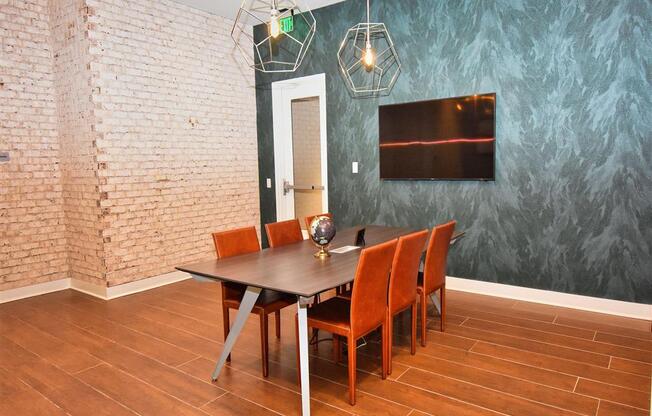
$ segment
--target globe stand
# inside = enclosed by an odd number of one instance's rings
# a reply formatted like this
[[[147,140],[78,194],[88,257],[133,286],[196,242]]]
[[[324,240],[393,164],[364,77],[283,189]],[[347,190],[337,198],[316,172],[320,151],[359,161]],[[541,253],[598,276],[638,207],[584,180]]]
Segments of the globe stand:
[[[316,244],[319,248],[320,246],[320,250],[314,254],[314,257],[317,258],[322,259],[327,258],[331,256],[327,249],[328,247],[328,245],[318,245]]]

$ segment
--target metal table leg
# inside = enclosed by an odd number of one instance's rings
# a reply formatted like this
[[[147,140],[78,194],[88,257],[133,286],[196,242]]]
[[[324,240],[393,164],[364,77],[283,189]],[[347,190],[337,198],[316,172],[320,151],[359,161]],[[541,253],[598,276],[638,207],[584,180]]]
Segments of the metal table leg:
[[[310,398],[309,375],[309,344],[307,320],[307,313],[308,305],[312,302],[312,298],[299,298],[297,303],[298,317],[298,331],[300,364],[301,387],[302,405],[302,416],[310,416]]]
[[[256,287],[248,286],[240,303],[240,307],[238,310],[235,321],[224,344],[224,347],[211,377],[213,381],[217,380],[222,369],[243,327],[249,316],[262,289]]]

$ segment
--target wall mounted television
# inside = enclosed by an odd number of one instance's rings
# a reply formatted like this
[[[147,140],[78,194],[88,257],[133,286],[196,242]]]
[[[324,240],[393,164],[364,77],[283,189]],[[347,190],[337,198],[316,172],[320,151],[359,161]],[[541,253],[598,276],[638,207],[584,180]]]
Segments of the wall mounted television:
[[[380,178],[387,180],[480,180],[493,181],[495,177],[495,111],[496,93],[490,93],[467,96],[379,106],[379,132]]]

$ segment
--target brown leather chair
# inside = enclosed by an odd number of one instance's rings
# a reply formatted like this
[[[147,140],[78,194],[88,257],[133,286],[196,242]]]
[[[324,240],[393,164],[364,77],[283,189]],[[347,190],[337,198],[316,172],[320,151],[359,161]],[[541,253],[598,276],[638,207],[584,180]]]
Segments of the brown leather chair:
[[[438,290],[440,291],[441,317],[440,330],[444,332],[445,312],[445,285],[447,256],[450,244],[451,238],[455,229],[456,221],[451,221],[447,223],[437,226],[433,229],[428,246],[423,273],[419,273],[419,278],[417,286],[417,292],[420,297],[421,309],[421,342],[422,346],[426,346],[426,329],[427,299],[430,294]]]
[[[325,216],[332,219],[333,217],[331,213],[321,213],[323,214],[319,214],[305,217],[305,219],[306,229],[309,230],[310,226],[311,223],[314,218],[320,216]]]
[[[270,290],[262,290],[251,313],[259,314],[260,320],[261,344],[262,360],[262,369],[263,377],[268,377],[268,314],[275,313],[276,337],[280,339],[280,309],[294,304],[297,302],[292,298]],[[255,227],[254,226],[212,234],[217,255],[220,259],[259,251],[260,247]],[[222,303],[224,338],[226,341],[230,328],[229,309],[239,309],[241,300],[246,289],[244,285],[226,282],[222,282]],[[227,361],[231,359],[230,354]]]
[[[347,338],[348,356],[349,398],[351,406],[355,404],[356,396],[356,341],[381,326],[383,352],[382,353],[382,376],[384,380],[387,375],[387,355],[385,351],[386,342],[387,298],[387,290],[390,270],[397,243],[397,239],[362,250],[354,279],[351,301],[337,297],[331,298],[308,309],[308,326],[324,330],[333,334],[335,357],[339,361],[341,352],[339,341],[340,336]],[[297,361],[299,360],[298,337],[298,319],[297,322]]]
[[[296,219],[266,224],[265,227],[270,248],[279,247],[284,245],[303,241],[303,235],[301,230],[299,221]]]
[[[391,269],[388,294],[387,343],[386,347],[388,362],[387,372],[391,375],[392,369],[393,317],[409,308],[411,309],[411,354],[415,355],[416,349],[417,295],[417,283],[421,259],[428,234],[428,230],[424,230],[399,237]]]

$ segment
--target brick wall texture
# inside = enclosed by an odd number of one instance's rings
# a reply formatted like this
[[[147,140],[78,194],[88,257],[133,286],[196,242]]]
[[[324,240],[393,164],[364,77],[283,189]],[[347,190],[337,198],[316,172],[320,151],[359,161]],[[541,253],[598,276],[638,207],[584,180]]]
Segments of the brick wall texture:
[[[239,58],[230,37],[231,21],[169,1],[95,0],[0,0],[0,35],[2,39],[0,82],[0,151],[10,150],[12,161],[0,165],[0,290],[68,277],[111,286],[170,272],[175,265],[213,256],[210,232],[259,223],[254,76]]]
[[[0,289],[20,286],[29,283],[38,283],[68,277],[68,273],[64,215],[55,94],[50,42],[48,7],[45,1],[16,1],[0,0],[0,151],[8,151],[11,156],[10,162],[0,164]]]
[[[63,196],[63,207],[66,223],[66,235],[69,272],[70,277],[98,284],[103,283],[106,271],[102,235],[102,225],[98,203],[99,197],[99,184],[97,174],[97,154],[94,111],[92,96],[88,31],[88,9],[82,0],[49,0],[52,57],[58,120]]]

